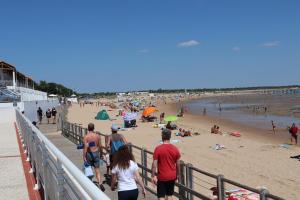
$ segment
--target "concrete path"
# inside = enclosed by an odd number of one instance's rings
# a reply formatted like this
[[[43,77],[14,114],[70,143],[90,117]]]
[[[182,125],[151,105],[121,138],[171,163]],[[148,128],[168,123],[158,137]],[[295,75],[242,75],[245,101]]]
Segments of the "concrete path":
[[[76,149],[76,145],[60,134],[60,132],[57,132],[57,126],[54,124],[48,124],[43,121],[43,123],[38,125],[38,126],[43,134],[60,150],[80,169],[82,169],[82,163],[83,165],[82,156],[82,150],[78,150]],[[113,200],[118,199],[117,196],[117,192],[113,192],[110,190],[110,186],[105,184],[105,190],[106,188],[105,194],[111,198]],[[148,200],[157,200],[156,196],[148,192],[148,194],[146,198]],[[102,178],[104,173],[106,173],[106,166],[105,166],[100,167]],[[143,199],[141,193],[139,195],[139,199]]]
[[[13,108],[1,108],[0,111],[0,171],[0,175],[1,179],[0,184],[0,195],[1,195],[0,199],[21,200],[19,199],[25,200],[29,199],[26,181],[23,167],[20,152],[16,135],[16,131],[14,126],[15,118],[15,112]]]

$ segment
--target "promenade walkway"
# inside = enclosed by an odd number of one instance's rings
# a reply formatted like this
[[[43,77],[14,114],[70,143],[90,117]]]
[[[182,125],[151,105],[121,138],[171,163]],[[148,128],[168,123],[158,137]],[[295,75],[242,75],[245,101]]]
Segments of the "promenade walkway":
[[[82,156],[82,150],[78,150],[76,149],[76,145],[63,136],[62,136],[60,132],[57,131],[57,125],[55,124],[47,124],[44,120],[43,123],[39,125],[38,125],[42,133],[62,152],[80,169],[82,169],[82,163],[83,165]],[[106,189],[105,194],[111,198],[112,200],[117,199],[117,192],[115,192],[111,191],[110,186],[106,184],[105,185],[104,184],[105,188]],[[149,200],[157,200],[156,196],[148,192],[146,199]],[[105,166],[100,167],[100,168],[102,175],[106,173],[106,166]],[[141,193],[139,195],[139,199],[143,199]]]
[[[18,141],[16,134],[16,130],[14,124],[15,120],[15,112],[13,108],[0,108],[0,169],[0,175],[1,179],[0,184],[0,192],[1,196],[0,199],[21,200],[19,199],[25,200],[29,199],[26,180],[23,167]]]

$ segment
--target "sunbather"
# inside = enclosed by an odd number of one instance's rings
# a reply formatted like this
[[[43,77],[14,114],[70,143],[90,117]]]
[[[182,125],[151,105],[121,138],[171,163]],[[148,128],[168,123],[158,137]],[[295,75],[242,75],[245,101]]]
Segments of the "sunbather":
[[[177,129],[177,125],[175,124],[171,124],[171,122],[168,122],[166,126],[166,129],[173,130]]]
[[[211,133],[214,134],[222,134],[222,132],[220,130],[219,126],[215,125],[211,128]]]

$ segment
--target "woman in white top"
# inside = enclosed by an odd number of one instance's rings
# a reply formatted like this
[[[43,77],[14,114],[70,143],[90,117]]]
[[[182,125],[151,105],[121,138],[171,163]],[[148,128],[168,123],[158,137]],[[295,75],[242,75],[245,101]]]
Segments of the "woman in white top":
[[[139,172],[138,171],[138,167],[134,160],[134,156],[131,154],[127,145],[121,146],[114,156],[113,161],[113,162],[111,189],[114,190],[116,186],[117,183],[118,185],[118,199],[121,200],[137,200],[138,198],[138,192],[137,183],[141,186],[143,194],[145,198],[146,192],[146,191],[143,183],[140,178]]]

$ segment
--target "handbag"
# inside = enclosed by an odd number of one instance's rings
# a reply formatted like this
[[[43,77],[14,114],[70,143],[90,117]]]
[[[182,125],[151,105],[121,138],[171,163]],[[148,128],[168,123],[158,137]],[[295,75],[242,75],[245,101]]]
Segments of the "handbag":
[[[86,164],[84,164],[83,167],[83,171],[85,175],[86,176],[91,179],[94,177],[94,173],[91,166]]]

